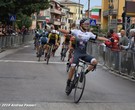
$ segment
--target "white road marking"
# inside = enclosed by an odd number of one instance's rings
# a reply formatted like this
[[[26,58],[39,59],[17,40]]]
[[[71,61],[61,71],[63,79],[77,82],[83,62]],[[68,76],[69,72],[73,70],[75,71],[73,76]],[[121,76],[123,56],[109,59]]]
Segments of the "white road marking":
[[[46,61],[39,61],[41,62],[37,61],[28,61],[16,60],[0,60],[0,62],[9,63],[35,63],[39,64],[37,63],[42,64],[46,64]],[[66,62],[48,62],[51,64],[66,64]]]
[[[27,45],[23,47],[25,47],[26,48],[31,46],[29,45]]]

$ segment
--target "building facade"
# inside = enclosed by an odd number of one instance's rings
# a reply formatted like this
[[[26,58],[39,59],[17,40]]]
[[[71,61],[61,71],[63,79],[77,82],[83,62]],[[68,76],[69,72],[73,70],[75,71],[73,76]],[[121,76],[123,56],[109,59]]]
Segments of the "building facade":
[[[61,4],[69,8],[70,9],[70,13],[72,13],[73,17],[72,15],[72,20],[70,16],[70,19],[71,21],[76,22],[76,20],[78,20],[82,19],[83,15],[83,7],[85,7],[81,4],[74,2],[73,2],[69,0],[61,0]]]
[[[110,28],[116,30],[114,31],[119,31],[122,27],[122,18],[123,8],[125,5],[125,0],[102,0],[102,9],[101,24],[101,28],[103,29],[107,29],[109,30]]]
[[[65,15],[61,17],[61,28],[67,30],[69,29],[70,25],[68,21],[69,15],[69,13],[70,9],[66,7],[62,7],[62,13]]]
[[[62,28],[68,30],[70,29],[71,24],[76,22],[76,20],[82,19],[83,15],[83,5],[81,4],[77,4],[79,3],[72,2],[68,0],[69,1],[63,1],[59,2],[58,0],[50,0],[50,8],[45,10],[41,10],[38,14],[36,13],[33,14],[32,17],[33,18],[32,29],[36,29],[37,23],[39,27],[40,28],[44,28],[45,24],[51,25],[52,24],[56,27]]]

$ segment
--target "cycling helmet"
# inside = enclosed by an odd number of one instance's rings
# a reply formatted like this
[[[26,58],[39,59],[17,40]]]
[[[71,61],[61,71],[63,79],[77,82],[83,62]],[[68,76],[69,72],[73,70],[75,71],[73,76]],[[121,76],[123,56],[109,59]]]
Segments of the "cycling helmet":
[[[89,19],[86,18],[84,18],[80,20],[80,25]]]
[[[56,30],[52,30],[51,33],[56,34]]]

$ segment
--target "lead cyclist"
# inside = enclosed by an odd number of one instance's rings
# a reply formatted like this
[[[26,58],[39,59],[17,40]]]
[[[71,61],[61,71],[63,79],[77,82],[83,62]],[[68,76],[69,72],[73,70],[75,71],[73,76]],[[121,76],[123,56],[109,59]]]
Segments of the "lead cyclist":
[[[76,49],[75,47],[74,52],[73,62],[72,62],[68,77],[67,81],[66,92],[67,94],[70,90],[70,85],[73,75],[75,71],[75,66],[79,63],[79,59],[81,59],[89,63],[88,67],[85,71],[85,74],[89,73],[88,72],[93,70],[96,66],[98,62],[97,62],[96,58],[92,57],[94,56],[89,55],[86,53],[87,43],[89,40],[90,39],[105,41],[108,41],[108,39],[103,37],[99,37],[91,32],[86,31],[88,30],[90,25],[89,20],[90,19],[84,18],[81,20],[80,21],[79,29],[74,29],[68,32],[68,31],[61,29],[58,30],[61,32],[67,34],[73,34],[71,35],[75,36],[76,44],[75,43],[76,47],[75,45]]]

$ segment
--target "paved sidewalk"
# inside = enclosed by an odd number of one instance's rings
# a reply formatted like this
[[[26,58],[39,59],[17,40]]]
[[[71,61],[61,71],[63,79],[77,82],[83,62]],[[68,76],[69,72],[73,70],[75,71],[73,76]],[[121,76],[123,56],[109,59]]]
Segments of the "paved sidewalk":
[[[24,48],[25,45],[28,45],[33,43],[33,41],[29,41],[31,42],[28,42],[24,44],[13,47],[5,49],[0,49],[0,58],[4,57],[10,54],[14,53],[19,50]]]

